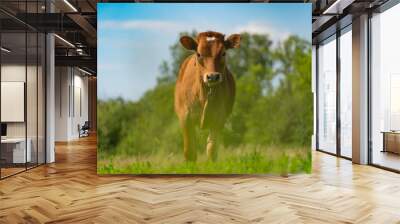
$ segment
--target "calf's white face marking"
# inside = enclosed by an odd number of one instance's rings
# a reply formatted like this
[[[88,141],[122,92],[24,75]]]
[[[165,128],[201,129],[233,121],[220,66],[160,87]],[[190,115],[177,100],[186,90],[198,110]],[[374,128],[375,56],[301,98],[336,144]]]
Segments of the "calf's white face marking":
[[[216,37],[212,36],[210,37],[206,37],[206,39],[208,42],[213,41],[217,40],[216,39]]]

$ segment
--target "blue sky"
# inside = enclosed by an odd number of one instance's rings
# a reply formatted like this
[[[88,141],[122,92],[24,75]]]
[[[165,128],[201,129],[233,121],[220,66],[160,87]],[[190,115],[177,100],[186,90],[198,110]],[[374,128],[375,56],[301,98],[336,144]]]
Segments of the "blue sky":
[[[169,47],[178,40],[180,32],[196,30],[200,32],[210,30],[218,31],[227,35],[234,33],[246,32],[262,34],[268,34],[276,44],[292,34],[297,35],[311,42],[311,4],[268,4],[258,3],[226,4],[200,4],[132,3],[98,3],[98,94],[100,99],[106,99],[120,97],[129,100],[138,100],[145,91],[156,85],[156,78],[159,74],[159,66],[163,60],[170,61]]]

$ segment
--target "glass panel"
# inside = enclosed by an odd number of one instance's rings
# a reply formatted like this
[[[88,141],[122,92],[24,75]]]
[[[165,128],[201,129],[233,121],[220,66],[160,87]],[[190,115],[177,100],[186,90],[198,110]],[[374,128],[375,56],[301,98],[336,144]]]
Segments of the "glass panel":
[[[27,138],[28,150],[30,147],[31,153],[31,161],[27,164],[28,168],[32,167],[37,166],[38,161],[38,145],[37,141],[38,123],[38,110],[37,106],[38,102],[38,87],[37,89],[38,81],[38,41],[38,35],[36,31],[32,30],[27,30],[27,92],[26,96],[27,96],[26,102],[27,106]],[[33,1],[27,3],[26,13],[36,13],[39,11],[37,1]],[[33,19],[29,19],[34,23],[38,22]]]
[[[38,53],[39,62],[38,65],[38,163],[41,164],[45,163],[45,68],[45,56],[46,58],[45,49],[45,35],[40,33],[38,37],[39,38]]]
[[[27,136],[28,150],[30,146],[31,154],[31,159],[29,163],[28,162],[28,167],[32,167],[37,165],[38,156],[37,149],[38,151],[37,142],[37,134],[38,130],[37,119],[37,106],[38,90],[37,86],[38,72],[37,64],[38,62],[37,51],[38,40],[36,32],[27,33],[28,43],[28,51],[27,75],[27,109]]]
[[[372,123],[371,127],[372,141],[372,163],[393,169],[400,170],[400,107],[399,103],[400,95],[400,64],[398,58],[398,52],[400,52],[400,33],[393,27],[397,27],[398,21],[400,21],[400,5],[397,5],[392,8],[380,14],[375,15],[372,19],[372,52],[371,103],[371,116]]]
[[[346,30],[347,32],[341,35],[340,40],[340,103],[340,107],[341,135],[341,155],[347,157],[352,158],[352,37],[351,26],[350,30]]]
[[[334,35],[332,38],[325,43],[319,46],[318,51],[318,149],[332,153],[336,153],[336,40]]]
[[[45,162],[45,68],[45,35],[34,30],[29,29],[25,24],[16,20],[1,12],[0,13],[0,23],[1,57],[0,61],[1,69],[1,108],[2,140],[0,146],[0,177],[3,178],[10,175],[24,170],[28,167],[32,167]],[[45,12],[45,0],[38,1],[0,1],[0,7],[4,7],[15,14],[22,13],[41,13]]]
[[[30,148],[26,149],[26,129],[25,108],[26,78],[27,71],[26,62],[26,34],[21,32],[22,33],[2,33],[1,38],[2,48],[8,50],[1,50],[2,57],[1,58],[1,108],[2,137],[1,141],[2,171],[2,177],[8,176],[16,173],[25,170],[26,162],[31,160],[31,153]]]

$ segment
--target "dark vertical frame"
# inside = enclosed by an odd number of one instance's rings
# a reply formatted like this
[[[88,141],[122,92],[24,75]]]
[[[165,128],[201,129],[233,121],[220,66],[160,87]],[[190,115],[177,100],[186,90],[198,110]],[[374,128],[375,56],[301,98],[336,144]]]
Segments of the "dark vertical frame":
[[[80,94],[79,103],[80,103],[79,107],[80,109],[79,116],[82,117],[82,89],[80,88],[79,90]]]
[[[340,51],[340,43],[341,31],[338,29],[336,33],[336,153],[340,158],[341,154],[341,110],[340,106],[341,100],[341,91],[340,87],[341,83],[341,65],[340,60],[341,62]]]
[[[42,61],[40,62],[42,67],[41,74],[41,82],[43,90],[41,94],[42,100],[42,104],[41,106],[43,115],[41,115],[41,120],[43,131],[41,134],[43,139],[42,146],[42,151],[45,155],[40,155],[44,162],[40,163],[38,159],[38,166],[48,163],[47,162],[47,156],[46,158],[47,152],[47,32],[42,32],[38,29],[38,36],[42,37],[40,41],[41,43],[41,57]],[[44,13],[47,13],[47,0],[37,0],[37,11],[39,14],[39,1],[46,7]],[[38,139],[39,137],[39,113],[37,113],[38,119]],[[37,107],[39,112],[39,96],[37,100],[38,105]],[[37,84],[38,88],[37,89],[39,93],[39,78]],[[39,155],[39,141],[38,143],[38,157]],[[42,35],[39,35],[39,31]],[[44,64],[42,63],[44,59]],[[39,44],[38,47],[39,50]],[[39,42],[39,37],[38,40]]]
[[[25,86],[24,91],[25,89],[24,98],[24,111],[25,131],[25,170],[27,170],[28,169],[27,162],[28,157],[27,152],[28,144],[27,139],[28,127],[27,129],[28,124],[27,117],[27,94],[28,68],[28,25],[29,24],[25,23]],[[27,21],[27,8],[28,10],[27,4],[28,0],[25,0],[25,21]]]
[[[318,151],[319,147],[319,62],[318,64],[319,58],[319,44],[317,44],[315,50],[316,61],[315,64],[316,68],[315,69],[315,86],[316,104],[315,102],[316,110],[315,109],[316,117],[315,115],[316,122],[316,148]]]
[[[44,34],[44,56],[43,54],[44,62],[44,67],[42,70],[43,73],[44,71],[44,75],[42,78],[42,83],[44,80],[44,101],[43,99],[44,105],[44,111],[43,109],[44,117],[44,137],[43,135],[44,143],[44,151],[43,149],[44,157],[44,162],[46,165],[47,161],[47,115],[47,38],[49,34],[46,31]],[[48,7],[47,2],[49,0],[45,0],[45,13],[49,12],[47,10]]]
[[[372,11],[368,12],[368,16],[367,27],[368,27],[367,34],[367,43],[368,47],[367,60],[368,67],[367,72],[367,81],[368,85],[367,94],[367,124],[368,122],[367,126],[368,138],[367,136],[368,144],[368,154],[367,159],[368,164],[373,164],[373,160],[372,135],[372,86],[372,66],[371,62],[372,52],[372,32],[371,25],[372,15]]]
[[[37,103],[36,110],[36,166],[40,165],[39,164],[39,33],[37,30],[36,35],[36,105]],[[36,13],[39,13],[39,1],[37,0],[36,3]],[[37,23],[39,22],[37,18]]]
[[[46,31],[44,34],[44,56],[43,54],[44,62],[44,66],[42,73],[42,82],[44,82],[44,101],[43,99],[44,105],[44,118],[42,117],[44,120],[44,137],[43,135],[44,141],[44,164],[48,163],[47,162],[47,79],[48,75],[47,70],[47,60],[48,62],[47,53],[47,47],[48,39],[47,41],[48,35],[48,34]],[[45,13],[48,13],[48,0],[46,0],[44,1],[45,7]],[[44,70],[44,78],[43,76],[43,72]]]
[[[0,49],[0,125],[2,124],[1,115],[1,89],[2,73],[2,53]],[[1,157],[2,149],[2,145],[0,142],[0,181],[2,178],[2,155]],[[0,47],[2,47],[2,22],[0,22]],[[1,137],[1,133],[0,135]]]
[[[71,80],[70,82],[71,76],[71,72],[69,72],[68,75],[68,80],[69,78],[68,83],[68,117],[71,117],[71,105],[70,107],[71,103]],[[67,66],[67,70],[68,72],[68,68]]]
[[[76,114],[75,113],[75,74],[74,67],[70,67],[71,69],[71,79],[72,85],[71,89],[72,97],[71,95],[72,103],[72,114],[73,116],[71,117],[75,118]]]
[[[62,94],[59,94],[59,116],[62,117]],[[61,92],[62,88],[62,81],[63,73],[61,73],[58,75],[58,79],[59,83],[58,81],[59,86],[58,87],[60,90]]]

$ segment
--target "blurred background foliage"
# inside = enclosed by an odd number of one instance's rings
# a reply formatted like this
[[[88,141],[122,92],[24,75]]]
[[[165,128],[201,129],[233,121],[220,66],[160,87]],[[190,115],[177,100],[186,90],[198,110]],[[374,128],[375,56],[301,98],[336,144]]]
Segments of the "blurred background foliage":
[[[240,48],[229,50],[227,54],[228,67],[234,75],[236,83],[236,97],[233,112],[228,121],[223,132],[223,147],[233,149],[242,145],[263,146],[301,147],[310,149],[312,131],[313,127],[313,99],[311,89],[311,43],[296,36],[290,36],[281,43],[273,43],[268,35],[242,33]],[[175,153],[183,158],[182,139],[181,131],[174,110],[174,86],[181,62],[189,55],[193,53],[184,49],[177,38],[177,42],[170,47],[172,61],[164,61],[159,67],[160,74],[157,79],[157,84],[154,88],[150,89],[136,102],[126,101],[120,98],[98,101],[98,150],[100,159],[115,156],[135,156],[146,155],[163,151],[169,153]],[[187,35],[196,36],[196,32],[185,33],[178,36]]]

